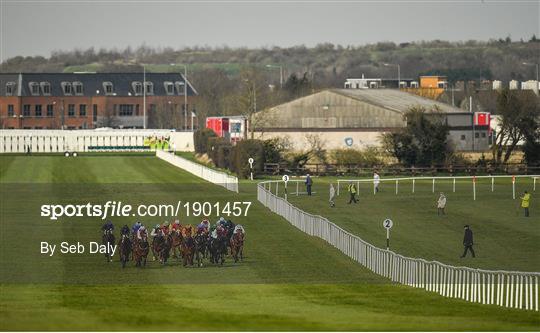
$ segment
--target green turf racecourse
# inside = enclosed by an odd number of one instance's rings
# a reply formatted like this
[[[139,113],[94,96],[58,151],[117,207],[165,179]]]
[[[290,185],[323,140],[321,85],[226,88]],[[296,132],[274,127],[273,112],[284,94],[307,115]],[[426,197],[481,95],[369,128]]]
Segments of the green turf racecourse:
[[[152,156],[108,156],[66,158],[59,156],[0,156],[0,208],[1,214],[0,289],[0,329],[5,330],[491,330],[539,330],[540,316],[535,312],[474,304],[395,284],[368,271],[320,239],[304,234],[257,202],[255,182],[242,182],[239,195],[198,179]],[[52,221],[40,216],[40,205],[51,203],[103,203],[109,200],[120,200],[130,203],[164,203],[178,201],[253,201],[248,216],[232,219],[246,227],[245,261],[237,264],[228,261],[224,267],[183,268],[175,263],[164,267],[152,261],[144,270],[129,266],[122,270],[118,261],[108,264],[102,256],[91,254],[46,256],[39,253],[40,241],[58,242],[63,241],[77,242],[100,241],[100,220],[96,218],[68,218]],[[438,259],[447,263],[458,263],[461,228],[462,220],[452,215],[458,213],[472,225],[479,243],[477,263],[468,259],[463,264],[525,270],[538,270],[538,231],[503,206],[503,199],[481,211],[457,208],[457,203],[472,204],[466,197],[459,199],[449,195],[448,217],[437,220],[432,207],[423,209],[420,201],[433,202],[435,198],[419,188],[418,198],[393,200],[389,193],[369,200],[365,194],[360,206],[341,208],[345,196],[339,196],[338,207],[334,212],[326,209],[326,186],[321,179],[315,179],[318,194],[312,198],[300,197],[290,200],[309,211],[323,214],[374,244],[381,246],[379,220],[391,202],[399,202],[399,208],[391,208],[391,213],[413,214],[418,219],[425,217],[423,229],[416,234],[407,228],[408,219],[395,217],[395,250],[404,254]],[[487,240],[482,213],[501,218],[499,222],[486,219],[494,228]],[[373,227],[359,220],[363,213],[373,219]],[[148,225],[163,222],[155,218],[141,219]],[[113,219],[116,225],[134,222],[127,219]],[[184,222],[197,223],[199,218],[183,218]],[[479,193],[478,208],[487,202]],[[532,214],[538,209],[538,201],[533,201]],[[501,245],[488,245],[490,240],[501,241]],[[415,237],[424,237],[430,241],[417,242]],[[528,223],[538,223],[538,218],[532,217]],[[528,232],[513,232],[527,227]],[[518,222],[524,227],[514,227]],[[487,256],[488,250],[496,252]]]

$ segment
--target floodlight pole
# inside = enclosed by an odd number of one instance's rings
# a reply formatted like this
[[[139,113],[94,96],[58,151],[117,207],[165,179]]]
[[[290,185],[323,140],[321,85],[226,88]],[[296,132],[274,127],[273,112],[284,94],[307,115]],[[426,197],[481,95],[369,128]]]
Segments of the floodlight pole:
[[[144,64],[143,67],[143,129],[145,129],[147,128],[146,119],[146,69]]]

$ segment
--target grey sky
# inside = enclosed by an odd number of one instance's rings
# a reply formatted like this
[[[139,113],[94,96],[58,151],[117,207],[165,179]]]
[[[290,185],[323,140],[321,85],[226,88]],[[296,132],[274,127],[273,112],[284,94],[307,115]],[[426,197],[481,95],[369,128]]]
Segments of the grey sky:
[[[144,44],[159,47],[174,47],[200,45],[219,46],[223,45],[256,47],[265,46],[289,46],[301,44],[311,46],[321,42],[330,42],[335,44],[354,45],[383,41],[399,42],[438,39],[449,40],[486,39],[510,36],[514,39],[529,39],[532,34],[540,35],[539,30],[540,5],[538,1],[445,1],[366,1],[310,2],[232,1],[180,2],[172,0],[158,1],[92,1],[1,0],[1,55],[4,59],[18,55],[49,55],[51,51],[93,47],[122,48],[129,45],[135,47]]]

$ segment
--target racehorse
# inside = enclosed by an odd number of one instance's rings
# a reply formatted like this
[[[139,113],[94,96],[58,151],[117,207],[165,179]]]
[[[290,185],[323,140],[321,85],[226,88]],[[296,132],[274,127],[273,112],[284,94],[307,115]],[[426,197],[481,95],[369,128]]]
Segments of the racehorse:
[[[149,251],[149,247],[150,247],[148,242],[146,233],[145,233],[141,235],[141,239],[135,238],[135,241],[133,245],[133,257],[137,267],[145,266],[146,264],[147,258]]]
[[[195,245],[195,255],[197,262],[198,266],[201,267],[203,266],[202,261],[203,258],[206,258],[208,249],[208,244],[207,235],[203,233],[201,233],[196,235],[194,239]]]
[[[159,260],[162,264],[166,264],[169,257],[172,244],[172,235],[165,235],[167,236],[156,237],[158,238],[154,239],[155,243],[155,253],[157,253]],[[157,239],[157,244],[156,242]]]
[[[226,236],[218,234],[216,239],[211,237],[210,244],[211,263],[218,264],[222,265],[225,261],[225,257],[227,250],[227,240]]]
[[[115,237],[111,230],[106,230],[103,235],[102,238],[102,245],[106,245],[107,251],[105,254],[105,257],[108,262],[112,262],[112,254],[111,250],[114,246],[115,241]]]
[[[184,267],[188,265],[188,263],[191,267],[193,264],[193,260],[195,249],[195,243],[193,238],[191,235],[187,235],[187,237],[184,237],[182,241],[181,247],[181,251],[183,260],[183,265]]]
[[[125,267],[130,258],[131,249],[132,249],[130,237],[127,235],[122,235],[118,245],[121,264],[123,269]]]
[[[236,263],[238,261],[239,256],[241,261],[243,260],[243,252],[244,238],[245,236],[243,232],[239,231],[234,234],[230,241],[231,253]]]
[[[181,253],[181,247],[183,239],[181,232],[178,230],[174,231],[173,231],[171,235],[172,239],[171,247],[172,247],[173,254],[173,258],[177,258],[179,259],[177,252]]]

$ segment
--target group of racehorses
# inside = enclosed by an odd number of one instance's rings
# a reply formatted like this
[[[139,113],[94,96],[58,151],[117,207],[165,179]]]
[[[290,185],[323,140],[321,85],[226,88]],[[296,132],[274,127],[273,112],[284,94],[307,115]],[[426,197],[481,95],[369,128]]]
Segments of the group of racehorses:
[[[235,262],[243,260],[244,232],[233,232],[233,228],[228,228],[221,232],[215,233],[214,238],[208,231],[193,233],[191,227],[186,230],[185,226],[183,229],[173,230],[167,234],[162,234],[155,236],[149,243],[147,232],[141,233],[139,237],[135,234],[122,234],[118,242],[118,250],[122,267],[125,267],[127,263],[131,259],[135,262],[135,266],[140,267],[146,266],[147,258],[151,250],[154,261],[158,259],[161,264],[167,264],[171,255],[185,266],[193,266],[196,262],[196,266],[203,267],[203,259],[208,258],[212,264],[223,265],[226,255],[230,253]],[[103,244],[110,248],[115,242],[115,238],[113,232],[105,232],[103,236]],[[104,254],[108,261],[112,261],[111,253]]]

